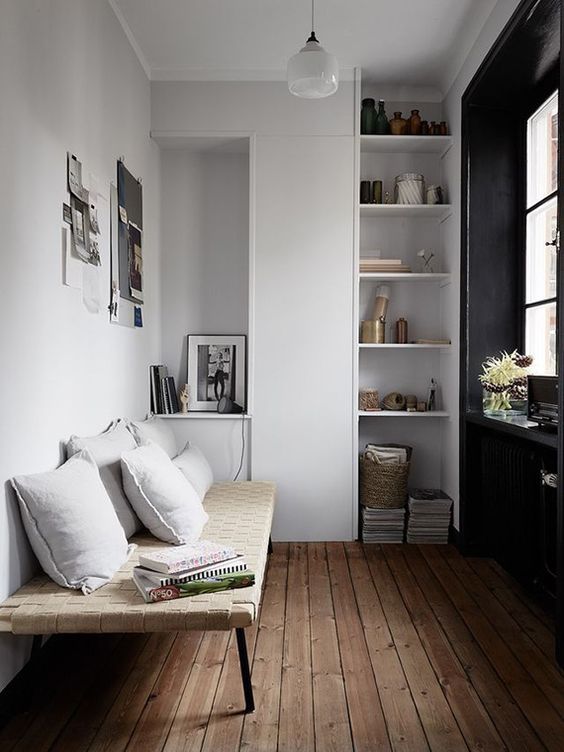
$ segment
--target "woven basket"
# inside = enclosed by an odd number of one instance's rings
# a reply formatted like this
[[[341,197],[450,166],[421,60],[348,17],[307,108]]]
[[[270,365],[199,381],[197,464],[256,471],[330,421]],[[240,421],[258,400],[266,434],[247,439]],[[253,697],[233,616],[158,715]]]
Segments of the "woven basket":
[[[360,492],[360,503],[366,507],[386,509],[400,508],[406,505],[408,480],[412,447],[395,444],[383,444],[380,446],[396,447],[406,449],[408,461],[404,464],[395,465],[379,464],[361,457],[359,468]]]

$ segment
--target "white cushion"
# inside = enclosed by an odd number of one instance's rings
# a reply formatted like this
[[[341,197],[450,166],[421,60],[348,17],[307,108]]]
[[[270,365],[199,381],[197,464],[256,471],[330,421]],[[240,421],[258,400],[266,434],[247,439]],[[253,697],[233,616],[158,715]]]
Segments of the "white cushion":
[[[175,436],[170,426],[167,421],[154,416],[149,416],[145,421],[128,421],[128,427],[134,436],[138,445],[142,445],[148,441],[152,441],[160,446],[172,460],[178,453],[178,448]]]
[[[113,504],[120,522],[128,538],[141,529],[141,525],[129,503],[123,490],[120,461],[122,453],[136,447],[136,443],[123,420],[119,419],[114,421],[106,431],[96,436],[86,437],[71,436],[67,444],[67,458],[84,449],[88,449],[97,465],[100,472],[100,477]]]
[[[199,448],[190,442],[188,442],[183,450],[173,461],[175,465],[179,468],[187,479],[193,486],[197,492],[202,501],[214,481],[213,473],[207,460]]]
[[[11,481],[17,495],[25,528],[32,547],[44,571],[59,585],[80,590],[87,594],[108,582],[127,559],[130,551],[123,529],[101,479],[94,459],[86,449],[77,453],[55,471],[15,477]]]
[[[176,544],[183,544],[198,540],[208,517],[195,490],[171,460],[163,449],[153,442],[148,443],[124,453],[121,458],[124,487],[128,498],[141,520],[153,535],[164,541]]]

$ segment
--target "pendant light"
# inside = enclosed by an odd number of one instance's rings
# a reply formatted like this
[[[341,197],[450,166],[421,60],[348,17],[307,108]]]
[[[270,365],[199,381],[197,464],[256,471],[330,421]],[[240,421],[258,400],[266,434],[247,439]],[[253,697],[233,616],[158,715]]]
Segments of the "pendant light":
[[[312,31],[303,48],[289,60],[287,68],[288,87],[290,92],[298,97],[312,99],[323,98],[331,95],[337,91],[338,85],[338,64],[335,56],[325,51],[316,38],[314,28],[314,0],[312,0]]]

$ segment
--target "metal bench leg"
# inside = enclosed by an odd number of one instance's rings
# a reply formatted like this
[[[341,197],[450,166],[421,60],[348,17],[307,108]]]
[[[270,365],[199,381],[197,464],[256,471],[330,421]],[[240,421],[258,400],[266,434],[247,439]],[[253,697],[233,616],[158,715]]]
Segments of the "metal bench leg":
[[[242,679],[245,701],[245,713],[250,713],[254,711],[255,707],[248,656],[245,632],[243,628],[236,628],[236,634]]]
[[[268,549],[268,554],[272,554],[273,552],[273,548],[271,536],[269,536]]]

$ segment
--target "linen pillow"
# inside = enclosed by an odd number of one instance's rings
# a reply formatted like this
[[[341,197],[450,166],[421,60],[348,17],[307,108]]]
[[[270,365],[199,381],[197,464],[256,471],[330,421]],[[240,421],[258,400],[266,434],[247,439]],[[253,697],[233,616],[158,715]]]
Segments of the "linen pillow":
[[[84,449],[88,449],[97,465],[100,472],[100,477],[113,504],[119,520],[128,538],[141,529],[140,522],[128,501],[123,489],[120,459],[123,452],[136,448],[136,443],[123,420],[117,418],[104,433],[91,437],[85,437],[71,436],[66,446],[67,458]]]
[[[85,595],[107,583],[127,559],[131,551],[111,501],[104,487],[95,461],[87,450],[81,450],[54,471],[12,478],[11,482],[18,499],[25,529],[32,547],[44,571],[58,584],[64,587],[81,590]]]
[[[179,468],[187,479],[194,487],[202,501],[213,482],[213,473],[207,460],[199,448],[190,442],[188,442],[183,450],[173,461],[175,465]]]
[[[154,416],[151,416],[143,421],[128,421],[128,427],[135,438],[138,445],[142,445],[148,441],[152,441],[161,447],[172,460],[178,453],[178,448],[175,436],[170,426],[167,421]]]
[[[153,442],[148,443],[124,453],[121,458],[124,487],[128,498],[143,523],[155,536],[164,541],[178,545],[195,541],[199,538],[208,517],[195,490],[161,447]]]

